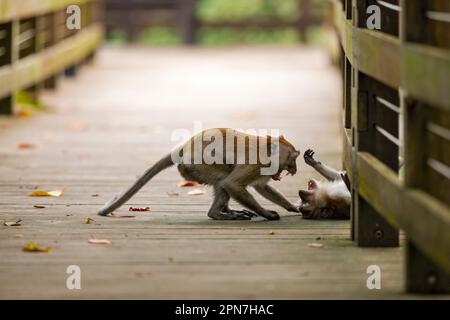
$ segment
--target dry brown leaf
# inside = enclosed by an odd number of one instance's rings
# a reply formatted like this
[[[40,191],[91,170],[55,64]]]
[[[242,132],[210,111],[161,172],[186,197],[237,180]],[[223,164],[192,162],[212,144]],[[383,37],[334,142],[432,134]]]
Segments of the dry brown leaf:
[[[75,131],[79,131],[85,129],[86,127],[86,123],[78,121],[74,121],[76,122],[71,123],[69,126],[70,129]]]
[[[137,216],[133,215],[118,215],[113,212],[111,214],[110,212],[107,216],[109,217],[118,218],[134,218]]]
[[[18,145],[17,143],[17,148],[22,149],[30,149],[36,147],[33,144],[29,143],[19,143]]]
[[[92,244],[104,244],[109,245],[113,243],[110,240],[106,239],[101,239],[91,238],[93,239],[89,239],[88,242]]]
[[[206,194],[206,190],[196,189],[193,190],[188,192],[188,195],[201,195]]]
[[[324,245],[320,243],[308,243],[308,246],[312,248],[323,248]]]
[[[39,247],[36,242],[28,242],[23,249],[23,251],[30,252],[45,252],[47,253],[51,251],[53,249],[50,247]]]
[[[91,222],[95,222],[95,220],[89,217],[86,217],[84,221],[85,221],[85,224],[90,224]]]
[[[46,207],[43,205],[33,205],[34,209],[35,208],[41,209]]]
[[[194,181],[180,181],[182,182],[178,182],[177,185],[179,187],[190,187],[199,186],[200,184],[198,182]]]
[[[63,189],[50,191],[41,190],[40,188],[29,193],[29,196],[45,196],[60,197],[63,193]]]
[[[269,234],[270,235],[274,235],[276,233],[274,231],[270,231]]]
[[[28,117],[32,115],[32,111],[30,109],[22,108],[18,110],[15,113],[16,116],[19,117]]]
[[[21,224],[22,220],[16,220],[18,221],[9,222],[5,221],[4,224],[4,226],[21,226]]]
[[[150,211],[150,207],[129,207],[129,211],[137,211],[139,212]]]

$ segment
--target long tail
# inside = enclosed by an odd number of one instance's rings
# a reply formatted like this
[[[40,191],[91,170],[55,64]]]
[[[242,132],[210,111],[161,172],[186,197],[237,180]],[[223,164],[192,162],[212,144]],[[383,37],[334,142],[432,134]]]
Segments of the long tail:
[[[148,169],[145,172],[131,187],[122,193],[117,195],[111,200],[104,205],[98,212],[98,214],[104,216],[112,212],[121,206],[143,187],[147,182],[160,172],[174,164],[170,154],[158,161],[158,162]]]

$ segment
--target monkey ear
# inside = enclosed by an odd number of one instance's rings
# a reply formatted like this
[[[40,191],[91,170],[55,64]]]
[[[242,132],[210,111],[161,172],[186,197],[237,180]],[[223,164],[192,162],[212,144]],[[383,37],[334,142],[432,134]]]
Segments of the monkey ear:
[[[291,155],[295,160],[300,154],[300,151],[298,150],[296,150],[292,152]]]

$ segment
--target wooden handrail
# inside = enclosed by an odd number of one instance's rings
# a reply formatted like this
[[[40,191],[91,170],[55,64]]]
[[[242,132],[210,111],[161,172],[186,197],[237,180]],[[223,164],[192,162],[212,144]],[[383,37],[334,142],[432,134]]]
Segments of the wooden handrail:
[[[41,87],[54,88],[58,74],[66,70],[68,74],[72,73],[82,61],[93,55],[103,38],[103,28],[98,18],[100,0],[0,0],[0,114],[11,114],[14,110],[14,97],[17,91],[24,90],[36,98]],[[66,10],[68,5],[79,5],[81,12],[81,30],[67,30],[65,20],[68,16]]]
[[[448,175],[450,171],[450,152],[449,148],[450,116],[450,52],[444,47],[446,38],[441,36],[437,42],[441,47],[428,43],[423,35],[425,27],[413,23],[423,14],[417,0],[400,1],[399,30],[392,30],[392,23],[388,32],[367,29],[361,16],[365,14],[366,6],[374,1],[344,1],[345,11],[341,1],[331,0],[335,25],[341,44],[343,56],[344,101],[345,119],[343,161],[352,183],[352,237],[361,246],[398,246],[398,229],[404,230],[407,236],[406,271],[406,287],[409,292],[450,292],[450,183]],[[399,157],[405,163],[401,171]],[[447,187],[447,192],[440,190]]]

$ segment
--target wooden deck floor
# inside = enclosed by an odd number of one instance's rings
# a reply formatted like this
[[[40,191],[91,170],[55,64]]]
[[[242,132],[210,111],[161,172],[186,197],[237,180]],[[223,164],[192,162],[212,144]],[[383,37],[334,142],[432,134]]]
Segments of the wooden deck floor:
[[[315,148],[319,159],[336,167],[340,166],[339,106],[341,101],[339,75],[329,64],[326,54],[316,49],[109,49],[101,50],[95,65],[83,69],[77,78],[64,80],[57,91],[44,93],[43,100],[51,109],[28,118],[0,118],[0,220],[24,220],[21,227],[0,226],[0,298],[242,298],[289,299],[310,298],[412,298],[403,293],[403,248],[365,249],[356,247],[349,239],[349,222],[305,221],[300,216],[279,210],[282,220],[269,222],[264,220],[223,222],[209,220],[205,214],[211,195],[189,196],[186,189],[176,188],[180,178],[173,167],[153,180],[128,204],[138,206],[151,206],[152,212],[136,213],[137,218],[107,218],[95,216],[96,209],[117,192],[123,189],[153,161],[167,152],[174,144],[170,139],[173,130],[181,127],[193,131],[193,121],[201,119],[203,127],[277,128],[302,151],[309,147]],[[318,176],[299,160],[299,174],[274,184],[293,201],[297,200],[297,190],[305,186],[308,178]],[[382,290],[368,290],[366,268],[374,263],[382,269]],[[80,265],[82,290],[66,289],[66,268],[70,265]],[[61,198],[39,198],[26,196],[35,187],[47,190],[65,188]],[[26,253],[21,249],[29,240],[54,249],[51,253]],[[90,237],[110,239],[113,245],[88,244]],[[23,150],[17,148],[18,143],[32,143],[36,148]],[[310,248],[307,243],[323,243],[323,248]],[[92,224],[84,224],[84,217],[96,219]],[[179,197],[168,196],[168,192],[179,192]],[[43,209],[33,208],[37,204],[45,205]],[[126,213],[127,206],[117,212]]]

